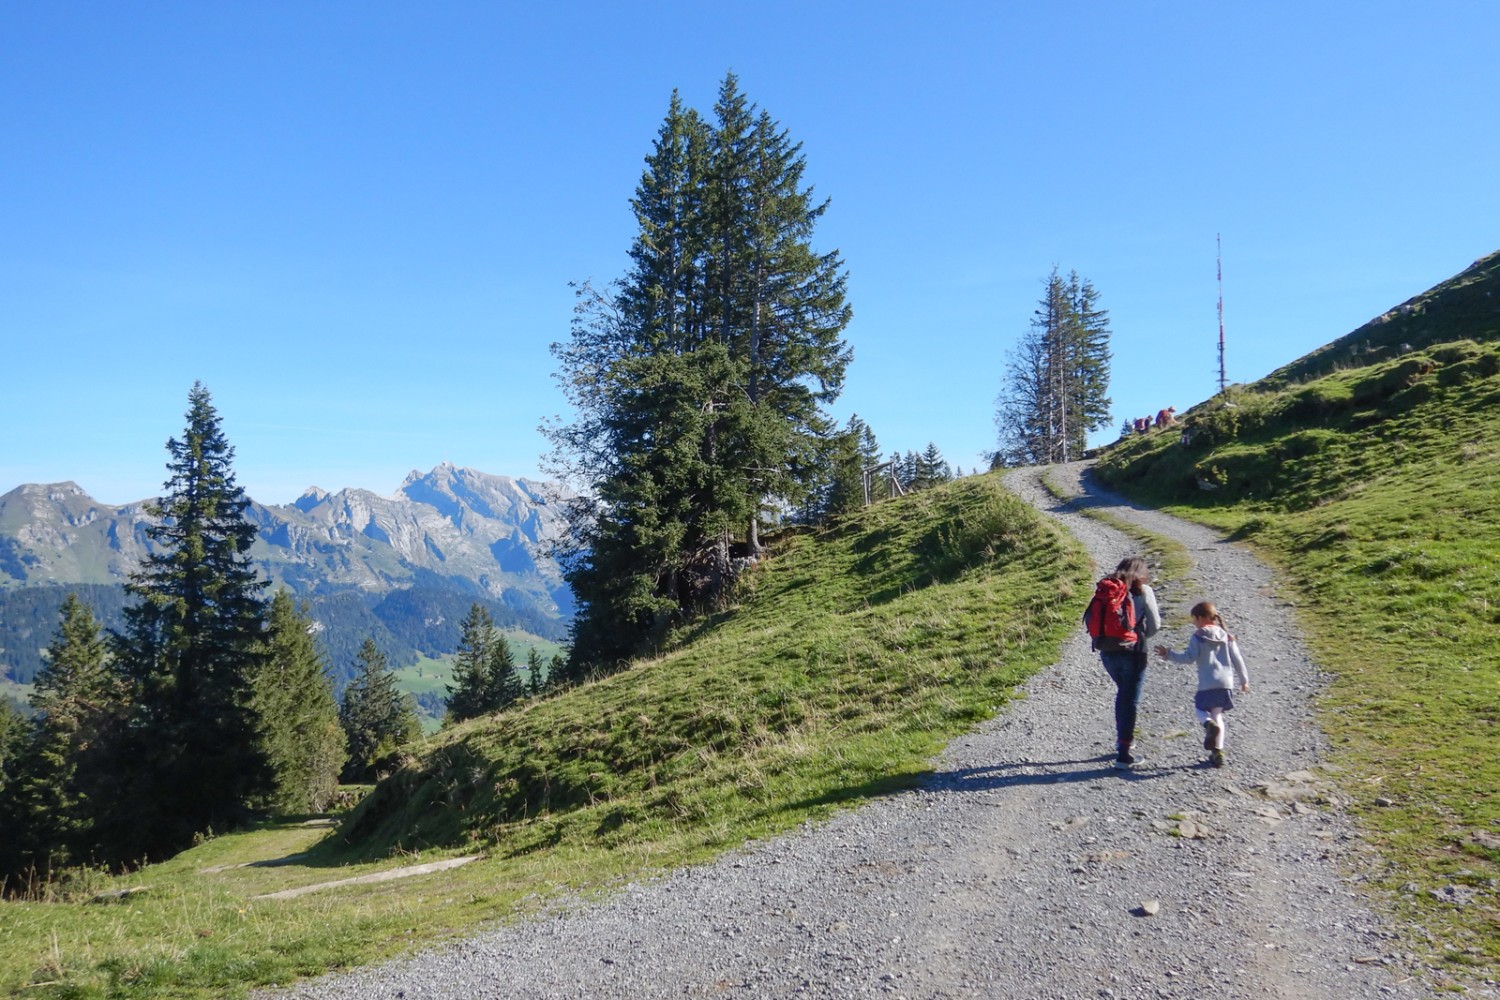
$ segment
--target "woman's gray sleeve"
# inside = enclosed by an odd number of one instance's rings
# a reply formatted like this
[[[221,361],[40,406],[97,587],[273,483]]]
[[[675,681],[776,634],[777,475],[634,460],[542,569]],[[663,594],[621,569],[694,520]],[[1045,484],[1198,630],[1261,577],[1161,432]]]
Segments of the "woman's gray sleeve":
[[[1158,632],[1161,624],[1159,611],[1153,589],[1148,586],[1142,586],[1141,595],[1143,603],[1143,613],[1141,617],[1141,625],[1146,638],[1150,638]]]

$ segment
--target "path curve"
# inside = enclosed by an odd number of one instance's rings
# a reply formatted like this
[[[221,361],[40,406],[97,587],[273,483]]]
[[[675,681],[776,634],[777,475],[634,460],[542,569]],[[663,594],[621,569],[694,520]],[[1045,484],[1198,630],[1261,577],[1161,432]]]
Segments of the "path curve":
[[[1099,565],[1110,567],[1133,547],[1127,537],[1079,511],[1089,504],[1184,542],[1197,564],[1189,579],[1160,592],[1165,612],[1180,616],[1201,595],[1215,599],[1241,637],[1252,668],[1253,690],[1230,716],[1230,768],[1207,770],[1191,713],[1192,670],[1158,665],[1149,670],[1140,721],[1144,764],[1132,772],[1112,771],[1111,688],[1081,631],[1001,716],[947,747],[927,785],[654,881],[635,884],[608,901],[521,922],[401,961],[302,984],[279,997],[561,1000],[565,998],[797,997],[1007,998],[1404,998],[1436,995],[1390,955],[1399,946],[1339,874],[1360,843],[1325,794],[1324,743],[1308,705],[1322,683],[1263,564],[1204,529],[1098,492],[1061,504],[1040,488],[1038,469],[1009,473],[1007,485],[1079,536]],[[1064,491],[1083,492],[1081,464],[1046,470]],[[1188,633],[1179,625],[1165,637],[1179,647]],[[1161,904],[1155,916],[1140,915],[1147,900]]]

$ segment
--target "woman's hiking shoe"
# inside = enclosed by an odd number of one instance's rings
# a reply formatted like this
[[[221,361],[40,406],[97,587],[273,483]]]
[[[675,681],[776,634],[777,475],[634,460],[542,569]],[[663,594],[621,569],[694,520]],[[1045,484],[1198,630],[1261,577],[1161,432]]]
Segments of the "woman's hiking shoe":
[[[1215,723],[1207,720],[1204,724],[1206,734],[1204,739],[1203,746],[1205,750],[1212,751],[1216,750],[1219,739],[1221,728]]]
[[[1223,768],[1226,764],[1226,758],[1223,749],[1214,749],[1211,754],[1210,759],[1211,766],[1215,768]]]
[[[1121,747],[1118,751],[1113,766],[1122,769],[1127,769],[1133,766],[1136,760],[1127,747]]]

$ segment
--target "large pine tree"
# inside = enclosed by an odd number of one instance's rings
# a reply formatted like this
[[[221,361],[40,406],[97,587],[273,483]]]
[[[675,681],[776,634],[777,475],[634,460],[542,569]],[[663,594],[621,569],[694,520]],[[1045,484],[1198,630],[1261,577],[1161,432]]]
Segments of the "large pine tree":
[[[736,573],[734,551],[758,555],[761,512],[798,505],[811,487],[824,440],[834,432],[821,406],[837,397],[850,356],[841,336],[850,316],[840,256],[813,252],[810,233],[827,204],[813,202],[800,150],[768,114],[755,112],[730,74],[722,85],[710,124],[674,95],[631,204],[638,225],[626,278],[607,289],[581,288],[570,342],[553,346],[560,363],[559,378],[577,417],[571,424],[549,428],[556,471],[579,487],[569,513],[578,545],[566,572],[579,602],[567,680],[576,680],[660,645],[673,625],[722,594]]]
[[[260,721],[253,705],[253,684],[264,658],[265,588],[248,557],[257,530],[244,514],[249,505],[231,470],[233,455],[206,387],[196,382],[190,394],[184,436],[168,440],[169,473],[164,496],[148,509],[157,521],[146,530],[154,547],[125,588],[134,602],[125,609],[125,625],[114,641],[114,666],[131,687],[134,703],[118,763],[117,799],[101,819],[109,852],[116,860],[136,860],[181,850],[202,832],[234,827],[248,818],[251,806],[271,790],[275,778],[259,736]]]

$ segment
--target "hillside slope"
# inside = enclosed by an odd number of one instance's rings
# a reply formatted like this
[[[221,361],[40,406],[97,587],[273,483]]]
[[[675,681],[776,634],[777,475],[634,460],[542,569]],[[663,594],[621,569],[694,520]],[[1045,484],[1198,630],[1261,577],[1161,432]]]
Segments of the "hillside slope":
[[[1201,404],[1185,416],[1186,437],[1160,432],[1126,440],[1108,450],[1097,468],[1103,479],[1132,496],[1215,526],[1253,544],[1278,564],[1300,593],[1303,622],[1321,661],[1337,674],[1321,716],[1354,780],[1349,787],[1384,858],[1383,885],[1461,961],[1500,968],[1500,767],[1493,748],[1500,731],[1500,388],[1500,259],[1497,253],[1376,322],[1250,386]],[[1395,354],[1360,348],[1388,325],[1405,337]]]
[[[943,743],[1003,706],[1072,631],[1091,567],[1080,547],[1004,490],[997,477],[983,475],[875,506],[827,531],[779,538],[736,608],[709,622],[681,649],[608,678],[444,731],[374,790],[332,836],[313,849],[278,847],[246,866],[240,837],[228,837],[118,883],[167,885],[115,909],[15,904],[0,927],[0,984],[9,988],[35,975],[47,981],[29,996],[103,996],[125,969],[150,971],[149,995],[215,996],[246,983],[282,982],[320,969],[363,962],[530,909],[570,888],[590,890],[695,861],[923,780]],[[483,852],[485,859],[442,876],[266,903],[246,901],[258,893],[299,888],[410,863],[412,851],[431,858]]]
[[[1007,700],[1009,689],[1039,665],[1072,624],[1067,608],[1087,567],[1082,557],[990,478],[973,478],[874,507],[823,534],[799,533],[780,539],[739,609],[707,623],[685,647],[595,684],[442,734],[432,749],[385,781],[358,808],[342,833],[358,856],[437,845],[482,844],[523,851],[565,836],[611,844],[682,837],[705,846],[717,844],[726,822],[763,833],[789,822],[786,803],[808,798],[826,805],[910,780],[927,753]]]

